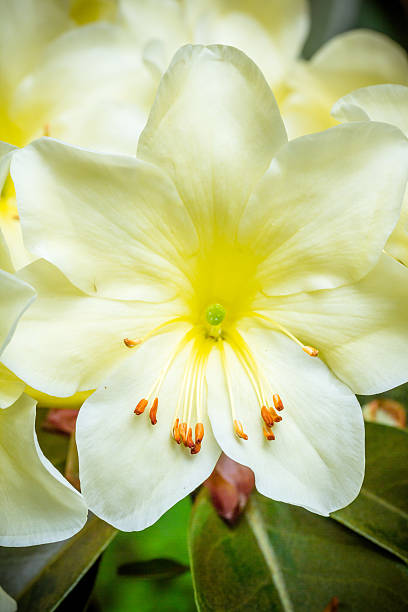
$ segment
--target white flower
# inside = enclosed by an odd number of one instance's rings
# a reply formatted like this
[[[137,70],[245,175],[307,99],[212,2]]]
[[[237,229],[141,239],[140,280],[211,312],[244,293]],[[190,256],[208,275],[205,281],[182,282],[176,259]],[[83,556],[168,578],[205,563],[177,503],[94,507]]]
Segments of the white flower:
[[[35,432],[35,401],[23,393],[25,385],[9,372],[0,363],[0,546],[26,546],[65,539],[80,530],[86,520],[87,510],[81,494],[75,491],[45,457],[40,449]],[[0,355],[9,342],[21,316],[32,303],[35,297],[35,291],[30,285],[15,276],[7,248],[0,231]],[[4,169],[7,165],[7,153],[0,158],[0,188]],[[0,592],[0,601],[2,605],[6,595]]]
[[[349,503],[358,493],[364,472],[364,431],[361,411],[353,392],[371,394],[399,384],[408,378],[407,313],[408,270],[380,252],[398,218],[407,176],[407,141],[393,126],[367,122],[348,124],[288,143],[276,103],[261,73],[245,55],[232,47],[194,47],[180,49],[163,79],[139,145],[138,158],[92,153],[45,138],[14,154],[12,167],[26,244],[40,259],[19,275],[35,286],[39,298],[24,316],[4,356],[5,365],[32,386],[51,394],[65,396],[100,385],[80,411],[77,430],[82,490],[93,511],[122,530],[145,528],[210,474],[221,452],[254,470],[258,491],[268,496],[326,514]]]
[[[408,137],[408,87],[400,85],[384,84],[360,89],[349,94],[338,101],[332,109],[333,116],[339,121],[354,121],[369,120],[389,123],[396,126]],[[399,220],[386,245],[385,250],[408,267],[408,189],[407,187]]]
[[[368,30],[354,30],[336,36],[323,45],[310,60],[301,62],[289,75],[292,92],[282,103],[281,109],[290,138],[323,130],[337,124],[329,112],[336,100],[358,88],[385,83],[408,85],[408,57],[403,48],[382,33]]]

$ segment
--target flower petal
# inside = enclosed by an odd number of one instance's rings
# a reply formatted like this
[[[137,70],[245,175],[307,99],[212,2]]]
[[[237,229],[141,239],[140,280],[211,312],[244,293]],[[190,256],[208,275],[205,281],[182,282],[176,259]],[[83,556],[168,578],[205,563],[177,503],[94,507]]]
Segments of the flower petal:
[[[2,296],[0,302],[0,354],[8,344],[20,318],[33,301],[36,295],[34,289],[27,283],[19,279],[10,273],[0,269],[0,295]],[[6,258],[1,255],[2,247],[1,233],[0,235],[0,261]]]
[[[0,412],[0,458],[2,478],[2,496],[0,528],[0,546],[29,546],[66,539],[80,530],[86,521],[87,510],[82,497],[61,475],[44,456],[39,447],[35,432],[35,401],[23,394],[12,406]]]
[[[0,362],[0,409],[6,408],[15,402],[22,394],[26,386],[24,382],[19,379]]]
[[[368,275],[357,283],[330,290],[306,294],[301,294],[268,300],[268,316],[287,328],[305,344],[314,346],[318,349],[322,358],[336,374],[341,379],[357,393],[370,395],[381,392],[406,382],[408,378],[408,314],[406,306],[408,301],[408,270],[386,255],[382,255],[380,261]]]
[[[368,120],[389,123],[398,127],[408,138],[408,86],[385,84],[360,89],[340,99],[333,107],[332,114],[338,121],[353,121]],[[398,260],[408,266],[408,188],[405,195],[400,218],[386,245],[386,251]]]
[[[157,80],[143,63],[141,50],[120,27],[104,23],[96,23],[67,32],[48,46],[37,68],[25,77],[15,91],[12,102],[13,119],[20,125],[31,125],[30,141],[45,134],[75,144],[101,150],[135,153],[138,135],[133,128],[130,135],[124,125],[123,106],[127,108],[126,117],[132,124],[144,125],[157,87]],[[124,139],[124,147],[120,146],[120,138]],[[134,139],[131,146],[129,141],[133,133]],[[112,128],[120,128],[119,134]],[[107,105],[111,114],[107,115]],[[92,111],[97,117],[92,117]]]
[[[162,80],[147,125],[139,140],[138,155],[166,169],[174,180],[181,197],[200,233],[213,232],[214,223],[226,233],[236,225],[236,220],[256,182],[266,170],[274,153],[286,142],[286,135],[276,102],[259,69],[241,52],[234,48],[217,46],[208,47],[186,46],[179,50]]]
[[[357,280],[367,273],[377,261],[386,241],[398,218],[408,173],[408,144],[401,132],[392,126],[376,123],[355,123],[338,126],[325,132],[301,138],[291,142],[279,152],[254,192],[242,217],[238,239],[246,242],[260,259],[259,276],[263,291],[270,296],[301,291],[331,288]]]
[[[13,155],[11,170],[16,189],[24,237],[29,250],[57,265],[75,285],[85,292],[102,297],[159,301],[173,296],[183,286],[188,286],[186,271],[188,257],[197,247],[195,231],[172,183],[162,171],[147,163],[128,156],[113,156],[94,153],[60,143],[44,137]]]
[[[16,612],[17,610],[17,605],[16,601],[5,592],[0,585],[0,609],[4,612]]]
[[[285,100],[281,109],[291,138],[315,131],[326,129],[335,123],[330,115],[331,106],[341,97],[359,88],[382,83],[408,84],[408,58],[404,50],[391,39],[381,33],[368,30],[355,30],[350,32],[343,33],[331,39],[307,62],[302,63],[291,74],[291,83],[294,93]]]
[[[13,151],[17,148],[5,142],[0,141],[0,195],[7,177],[8,176],[11,158],[12,151]]]
[[[282,422],[274,425],[275,441],[266,441],[263,435],[260,408],[248,377],[231,349],[226,347],[235,409],[249,440],[242,440],[234,436],[226,386],[218,351],[214,351],[210,358],[207,378],[209,415],[214,434],[223,451],[232,459],[254,470],[256,487],[264,495],[273,499],[301,506],[319,514],[325,515],[348,504],[356,497],[362,484],[364,469],[364,430],[362,412],[356,399],[349,389],[332,374],[321,361],[309,357],[281,334],[268,330],[254,328],[245,334],[245,338],[274,392],[279,394],[283,402]]]
[[[154,305],[142,302],[118,301],[89,296],[76,289],[54,266],[40,259],[20,272],[20,276],[34,285],[38,293],[38,299],[22,318],[14,336],[2,357],[6,366],[32,387],[51,395],[68,397],[79,390],[95,389],[114,367],[128,357],[131,351],[124,343],[125,338],[137,340],[160,324],[180,313],[179,304],[175,302]]]
[[[305,41],[309,27],[309,11],[307,3],[303,0],[291,0],[284,2],[277,0],[255,0],[251,2],[243,1],[231,3],[227,0],[190,0],[187,4],[187,10],[194,29],[194,42],[207,45],[217,43],[234,46],[242,50],[258,65],[273,88],[276,96],[275,87],[279,84],[287,68],[288,60],[293,59],[299,55]]]
[[[81,409],[77,423],[77,441],[79,453],[81,487],[86,500],[94,513],[123,531],[141,530],[155,522],[165,511],[193,490],[210,475],[221,452],[213,437],[207,418],[204,419],[205,435],[201,452],[192,456],[188,449],[178,446],[170,436],[176,406],[189,350],[188,345],[170,368],[160,392],[156,426],[152,426],[147,412],[136,417],[134,410],[139,400],[147,395],[169,357],[186,331],[185,325],[178,330],[151,338],[124,362],[85,403]]]

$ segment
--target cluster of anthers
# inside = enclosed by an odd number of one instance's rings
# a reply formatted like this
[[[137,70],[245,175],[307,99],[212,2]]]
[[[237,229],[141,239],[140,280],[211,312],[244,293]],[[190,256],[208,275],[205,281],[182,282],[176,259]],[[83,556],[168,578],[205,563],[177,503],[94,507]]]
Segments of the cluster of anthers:
[[[241,422],[236,413],[227,354],[224,343],[228,343],[249,379],[257,398],[260,408],[260,417],[264,436],[267,441],[275,440],[275,434],[272,429],[275,424],[280,422],[283,418],[277,413],[285,409],[280,394],[272,392],[268,382],[248,345],[236,329],[221,328],[227,311],[219,304],[212,304],[207,309],[205,315],[205,325],[198,325],[189,330],[175,348],[149,393],[137,403],[134,413],[141,416],[150,404],[149,417],[152,425],[156,425],[160,390],[169,371],[176,358],[188,343],[192,344],[185,368],[182,382],[173,420],[171,435],[178,444],[190,449],[191,454],[195,455],[200,451],[204,433],[204,426],[202,420],[203,408],[206,404],[205,372],[209,355],[215,345],[219,348],[229,400],[233,429],[237,437],[243,440],[249,440]],[[284,327],[258,312],[252,314],[285,334],[298,344],[304,352],[313,357],[318,355],[317,349],[304,345]],[[124,339],[124,344],[129,348],[137,347],[164,328],[183,319],[172,319],[157,327],[142,339],[136,340]]]

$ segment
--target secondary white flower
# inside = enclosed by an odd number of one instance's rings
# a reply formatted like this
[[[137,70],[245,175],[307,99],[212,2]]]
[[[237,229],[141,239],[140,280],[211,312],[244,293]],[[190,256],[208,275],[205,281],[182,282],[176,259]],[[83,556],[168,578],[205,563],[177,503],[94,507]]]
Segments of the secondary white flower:
[[[407,176],[407,141],[397,128],[379,123],[348,124],[288,143],[276,103],[261,73],[246,56],[232,47],[194,47],[180,49],[163,79],[148,122],[139,143],[138,158],[92,153],[44,138],[13,155],[12,168],[27,245],[40,259],[19,274],[36,287],[39,297],[23,318],[4,356],[5,364],[33,387],[58,396],[100,386],[80,410],[77,431],[82,489],[92,510],[123,530],[142,529],[209,476],[221,452],[254,469],[257,488],[265,495],[325,514],[350,502],[359,492],[364,470],[364,435],[361,411],[352,391],[370,394],[396,385],[408,379],[407,312],[408,270],[380,252],[398,218]]]
[[[91,149],[134,153],[138,136],[144,124],[157,86],[158,78],[143,62],[141,50],[121,27],[105,23],[98,23],[76,28],[69,16],[68,3],[64,5],[53,0],[0,0],[0,85],[2,93],[0,103],[0,140],[20,147],[43,135],[50,135]],[[13,184],[9,180],[0,196],[0,225],[10,249],[14,265],[18,268],[32,261],[22,242]]]
[[[4,612],[15,612],[17,609],[17,603],[0,587],[0,609]]]
[[[35,432],[35,401],[22,393],[25,385],[0,365],[0,546],[25,546],[60,540],[69,537],[81,529],[86,519],[87,510],[81,495],[73,489],[44,456],[38,444]],[[20,317],[32,303],[35,297],[34,288],[14,275],[11,261],[3,237],[0,231],[0,355],[10,340]],[[5,165],[3,156],[0,160],[0,180]],[[5,598],[4,594],[0,593],[0,598]]]
[[[333,107],[332,114],[338,121],[355,121],[368,120],[385,122],[397,126],[408,138],[408,86],[386,84],[363,88],[353,92],[339,100]],[[400,218],[385,247],[386,251],[398,260],[408,266],[408,189],[407,187],[401,212]]]
[[[403,48],[382,33],[368,30],[354,30],[337,36],[330,40],[308,61],[300,62],[297,67],[289,76],[292,93],[282,102],[281,109],[290,138],[327,129],[336,123],[330,113],[332,107],[336,100],[358,88],[385,83],[408,85],[408,57]]]
[[[267,0],[241,0],[234,2],[226,0],[146,0],[137,3],[133,0],[119,0],[118,7],[119,18],[130,28],[132,34],[141,45],[146,45],[146,59],[151,61],[163,73],[177,49],[187,43],[208,45],[213,44],[222,44],[234,46],[245,52],[259,66],[279,101],[285,90],[285,81],[295,59],[299,56],[308,33],[310,20],[308,3],[304,0]]]

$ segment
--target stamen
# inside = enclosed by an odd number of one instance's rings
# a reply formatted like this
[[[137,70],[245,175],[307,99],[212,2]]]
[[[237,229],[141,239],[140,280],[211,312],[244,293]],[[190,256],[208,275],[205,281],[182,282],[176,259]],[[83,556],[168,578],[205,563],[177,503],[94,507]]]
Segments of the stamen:
[[[273,400],[274,406],[276,410],[280,411],[284,409],[284,406],[280,397],[278,394],[274,394],[273,396]]]
[[[134,411],[135,414],[138,415],[142,414],[148,404],[148,401],[145,399],[141,399],[137,405]]]
[[[273,327],[283,333],[301,347],[303,351],[307,353],[310,357],[317,357],[319,354],[319,350],[311,346],[305,345],[295,336],[286,328],[272,319],[268,317],[257,312],[253,312],[252,314],[257,317],[269,323]]]
[[[174,423],[173,426],[173,437],[175,441],[179,444],[181,443],[181,438],[179,428],[179,419],[177,418]]]
[[[43,127],[43,136],[45,136],[49,137],[50,135],[50,127],[49,123],[45,123]]]
[[[132,348],[141,344],[142,340],[140,339],[136,340],[132,340],[128,338],[124,338],[123,342],[128,348]]]
[[[201,448],[201,444],[195,443],[194,447],[190,451],[192,455],[197,454],[200,452]]]
[[[271,413],[266,407],[267,406],[263,406],[261,409],[261,416],[265,423],[268,427],[272,427],[274,423],[274,419],[272,414]]]
[[[204,436],[204,425],[201,423],[197,423],[195,427],[195,444],[201,444],[202,440]]]
[[[302,347],[302,350],[312,357],[317,357],[319,354],[318,348],[317,350],[316,348],[309,346],[306,345]]]
[[[243,427],[241,422],[237,420],[232,421],[234,425],[234,429],[238,437],[239,437],[245,440],[248,440],[248,435],[243,431]]]
[[[193,428],[189,427],[186,441],[185,445],[191,449],[194,448],[194,444],[195,446],[192,436],[192,429]]]
[[[157,419],[156,414],[157,416],[158,403],[158,399],[157,396],[154,400],[149,414],[152,425],[154,425],[157,423]]]
[[[187,438],[187,423],[184,422],[179,425],[179,433],[182,441],[185,446],[186,446]]]
[[[275,440],[275,436],[273,432],[265,426],[263,428],[263,432],[264,436],[268,441]]]

